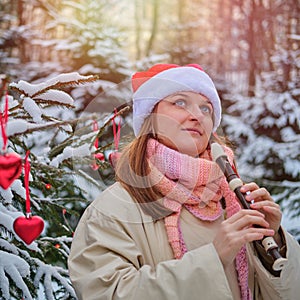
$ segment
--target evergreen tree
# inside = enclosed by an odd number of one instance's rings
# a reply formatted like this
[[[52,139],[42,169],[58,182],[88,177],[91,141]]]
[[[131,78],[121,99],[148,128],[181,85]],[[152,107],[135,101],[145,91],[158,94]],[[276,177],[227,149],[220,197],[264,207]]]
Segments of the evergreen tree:
[[[280,204],[287,215],[292,218],[299,217],[300,211],[300,105],[298,79],[285,83],[288,87],[283,91],[280,77],[273,73],[269,72],[264,74],[259,91],[256,93],[255,97],[247,97],[234,95],[230,94],[224,95],[225,100],[226,112],[223,119],[224,129],[226,133],[238,146],[236,151],[238,159],[238,165],[241,177],[248,181],[254,181],[268,189],[274,197],[275,201]],[[295,226],[294,231],[291,227],[290,230],[300,241],[300,229]]]
[[[76,118],[73,98],[62,89],[96,81],[96,76],[83,76],[76,73],[69,73],[60,75],[38,84],[30,84],[24,81],[9,84],[10,90],[8,96],[3,93],[5,86],[5,78],[2,78],[2,138],[0,144],[2,149],[7,133],[8,141],[5,153],[1,153],[0,160],[0,177],[7,175],[6,162],[8,154],[19,155],[25,167],[25,155],[29,152],[28,161],[30,166],[29,189],[26,189],[26,178],[23,167],[21,175],[17,174],[8,187],[0,186],[0,228],[1,232],[0,243],[0,299],[76,299],[75,294],[68,277],[67,260],[73,232],[77,220],[90,198],[90,193],[101,191],[105,186],[100,180],[96,180],[91,175],[96,169],[104,170],[109,168],[109,163],[105,160],[103,155],[96,156],[97,152],[101,154],[107,149],[113,148],[111,143],[98,144],[96,149],[96,142],[111,124],[113,116],[104,122],[101,115],[89,113],[80,118]],[[45,228],[39,237],[28,245],[16,232],[13,225],[16,219],[21,216],[26,216],[27,207],[25,207],[27,190],[29,191],[32,217],[39,216],[44,220]],[[8,103],[8,119],[5,118],[5,108],[6,98]],[[92,128],[95,123],[99,124],[99,129]]]

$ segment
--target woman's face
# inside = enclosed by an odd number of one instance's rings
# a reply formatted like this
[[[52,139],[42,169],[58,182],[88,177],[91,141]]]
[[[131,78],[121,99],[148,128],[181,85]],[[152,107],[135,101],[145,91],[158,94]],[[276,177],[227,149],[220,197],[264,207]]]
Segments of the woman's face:
[[[167,97],[158,103],[153,112],[154,114],[154,130],[159,141],[168,147],[191,156],[196,157],[200,155],[206,150],[213,128],[213,107],[206,97],[194,92],[178,92]]]

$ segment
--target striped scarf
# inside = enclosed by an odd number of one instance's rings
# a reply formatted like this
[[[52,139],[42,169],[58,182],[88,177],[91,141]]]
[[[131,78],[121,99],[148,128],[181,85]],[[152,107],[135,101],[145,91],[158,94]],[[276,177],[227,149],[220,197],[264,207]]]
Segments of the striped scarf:
[[[149,139],[147,147],[147,154],[148,160],[151,170],[151,180],[159,192],[164,196],[163,201],[164,206],[174,212],[164,218],[165,226],[169,242],[173,250],[174,258],[179,259],[188,251],[182,235],[180,223],[180,215],[183,206],[192,214],[201,220],[208,221],[212,221],[216,220],[222,215],[223,211],[220,201],[223,197],[226,202],[226,213],[229,218],[241,209],[238,203],[235,195],[230,189],[222,172],[215,162],[211,161],[209,149],[200,158],[196,158],[180,153],[165,146],[154,139]],[[251,299],[250,292],[248,285],[248,265],[246,255],[246,249],[244,245],[237,255],[235,260],[241,294],[243,300],[247,300]],[[223,147],[232,164],[233,158],[233,153],[229,148]]]

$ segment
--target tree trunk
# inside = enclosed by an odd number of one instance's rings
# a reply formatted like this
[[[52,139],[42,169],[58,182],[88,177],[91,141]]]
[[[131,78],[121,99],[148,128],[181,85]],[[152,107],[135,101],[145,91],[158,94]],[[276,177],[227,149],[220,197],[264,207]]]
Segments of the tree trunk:
[[[249,49],[248,52],[248,62],[249,66],[248,77],[248,91],[247,93],[249,97],[253,97],[255,95],[255,91],[256,77],[255,79],[256,73],[256,68],[255,53],[256,49],[255,44],[255,32],[254,28],[255,24],[255,2],[251,0],[251,8],[249,13],[248,22],[248,35],[247,33]]]
[[[149,56],[153,46],[157,31],[158,25],[159,6],[159,0],[152,0],[153,15],[152,22],[152,27],[151,34],[149,39],[148,44],[146,51],[146,56]]]
[[[135,47],[136,52],[135,57],[136,55],[136,60],[139,60],[141,57],[140,38],[141,40],[141,30],[140,13],[140,5],[139,0],[135,0]]]

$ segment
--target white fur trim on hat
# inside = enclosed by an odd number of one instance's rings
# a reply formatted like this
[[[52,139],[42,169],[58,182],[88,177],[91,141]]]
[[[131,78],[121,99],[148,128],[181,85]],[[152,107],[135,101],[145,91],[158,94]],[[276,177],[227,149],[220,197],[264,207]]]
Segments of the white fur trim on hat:
[[[208,98],[213,107],[214,115],[214,123],[213,132],[215,132],[221,121],[221,103],[216,89],[212,80],[205,72],[193,67],[176,67],[160,72],[143,83],[136,91],[133,95],[133,127],[135,135],[138,135],[146,117],[150,115],[155,105],[164,98],[179,91],[189,91],[198,93]]]

